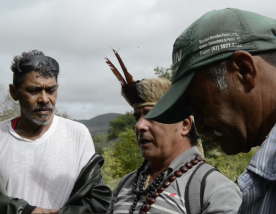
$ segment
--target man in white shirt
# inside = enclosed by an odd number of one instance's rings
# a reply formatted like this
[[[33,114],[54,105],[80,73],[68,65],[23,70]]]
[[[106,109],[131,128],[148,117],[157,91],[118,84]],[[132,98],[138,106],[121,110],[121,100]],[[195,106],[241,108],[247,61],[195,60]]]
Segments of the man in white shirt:
[[[14,213],[21,213],[23,209],[23,214],[40,213],[62,213],[63,210],[81,213],[88,212],[92,212],[89,206],[97,201],[101,203],[99,210],[95,209],[98,212],[104,212],[108,207],[111,194],[109,188],[103,185],[100,173],[97,181],[94,187],[103,192],[103,198],[90,196],[94,201],[86,204],[75,200],[69,205],[67,200],[71,199],[73,189],[82,189],[76,187],[76,183],[79,179],[79,175],[85,171],[91,174],[85,167],[90,163],[91,158],[95,153],[94,145],[90,134],[87,128],[82,124],[53,115],[55,107],[58,86],[57,79],[59,71],[59,65],[56,60],[50,57],[46,56],[40,51],[31,51],[18,56],[14,57],[11,68],[14,73],[13,78],[13,84],[10,84],[10,94],[15,101],[19,101],[21,109],[21,114],[19,118],[4,121],[0,123],[0,173],[4,184],[6,188],[6,196],[0,195],[0,209],[1,213],[6,210],[14,210]],[[77,183],[91,184],[91,181],[83,179]],[[102,162],[97,170],[99,172]],[[77,206],[71,206],[76,202]],[[84,194],[88,194],[87,189]]]

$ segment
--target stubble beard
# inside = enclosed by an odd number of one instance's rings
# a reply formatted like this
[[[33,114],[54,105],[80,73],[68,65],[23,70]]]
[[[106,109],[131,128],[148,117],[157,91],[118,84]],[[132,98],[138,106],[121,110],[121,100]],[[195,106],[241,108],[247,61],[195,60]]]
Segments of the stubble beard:
[[[21,107],[21,110],[25,117],[32,122],[36,124],[41,126],[46,125],[50,122],[52,116],[55,108],[54,107],[49,105],[45,105],[47,109],[51,109],[51,114],[48,120],[46,119],[48,115],[42,115],[38,117],[42,119],[41,120],[37,120],[34,116],[34,113],[36,109],[41,108],[41,106],[37,106],[31,109],[31,111],[28,109],[24,107]]]

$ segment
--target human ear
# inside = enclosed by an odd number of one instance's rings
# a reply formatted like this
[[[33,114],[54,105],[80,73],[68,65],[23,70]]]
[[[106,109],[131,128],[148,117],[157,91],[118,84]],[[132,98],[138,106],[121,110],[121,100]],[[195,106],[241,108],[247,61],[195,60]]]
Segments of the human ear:
[[[229,71],[234,73],[237,74],[237,79],[244,87],[247,92],[251,91],[255,86],[256,84],[256,80],[258,76],[258,70],[255,62],[251,54],[245,51],[236,51],[232,54],[230,62],[228,65]]]
[[[17,88],[12,84],[10,84],[9,87],[9,91],[12,98],[16,101],[18,101],[18,95]]]
[[[181,123],[182,123],[181,126],[182,124],[181,133],[182,137],[186,136],[190,131],[191,130],[192,120],[192,116],[187,117],[189,118],[184,119]]]

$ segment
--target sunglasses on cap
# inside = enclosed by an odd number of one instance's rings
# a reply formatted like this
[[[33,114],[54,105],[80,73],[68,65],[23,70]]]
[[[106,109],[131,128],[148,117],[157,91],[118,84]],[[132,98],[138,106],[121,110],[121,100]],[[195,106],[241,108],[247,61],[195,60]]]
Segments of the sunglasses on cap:
[[[52,71],[57,71],[55,72],[59,73],[59,66],[58,62],[54,59],[50,57],[41,55],[31,55],[33,56],[28,56],[22,59],[17,63],[17,67],[18,71],[24,73],[24,72],[28,72],[35,69],[39,64],[43,64],[44,67],[49,69]]]

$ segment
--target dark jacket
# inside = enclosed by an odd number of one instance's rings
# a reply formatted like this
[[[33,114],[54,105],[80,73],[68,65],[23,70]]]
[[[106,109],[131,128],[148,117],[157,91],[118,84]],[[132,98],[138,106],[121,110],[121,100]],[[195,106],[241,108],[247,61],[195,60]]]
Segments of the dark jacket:
[[[65,205],[61,208],[59,213],[72,213],[76,214],[89,213],[106,213],[110,203],[111,199],[111,190],[106,186],[102,183],[101,168],[104,162],[104,160],[100,155],[96,153],[82,170],[80,174],[77,179],[68,201],[67,201]],[[26,201],[21,199],[9,197],[4,195],[0,195],[0,214],[30,214],[35,207],[29,205]]]

